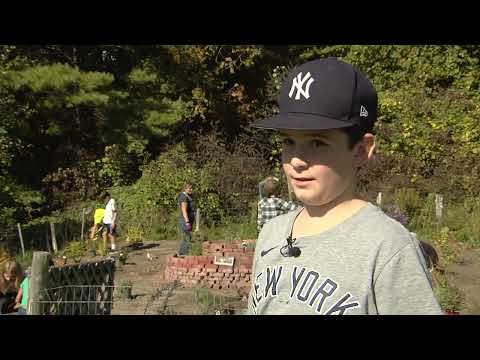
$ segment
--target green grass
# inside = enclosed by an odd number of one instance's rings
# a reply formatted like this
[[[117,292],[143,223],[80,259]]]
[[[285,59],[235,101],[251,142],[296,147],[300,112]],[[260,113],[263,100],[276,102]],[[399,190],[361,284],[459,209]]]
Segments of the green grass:
[[[187,255],[192,256],[201,256],[202,254],[202,241],[198,240],[196,240],[192,238],[192,241],[188,249]]]
[[[226,296],[213,294],[209,289],[202,287],[198,287],[194,289],[194,294],[196,302],[200,305],[202,315],[215,315],[217,310],[218,311],[222,312],[228,304],[236,300],[235,298]]]
[[[201,227],[198,232],[194,232],[193,235],[196,239],[203,241],[214,241],[219,240],[225,242],[231,242],[236,240],[253,239],[257,237],[256,223],[253,223],[247,219],[244,221],[226,221],[223,225],[211,228],[204,227],[204,228]]]
[[[477,203],[474,207],[469,209],[462,205],[452,205],[447,211],[443,223],[451,229],[455,237],[459,241],[472,245],[477,248],[480,248],[480,207]]]

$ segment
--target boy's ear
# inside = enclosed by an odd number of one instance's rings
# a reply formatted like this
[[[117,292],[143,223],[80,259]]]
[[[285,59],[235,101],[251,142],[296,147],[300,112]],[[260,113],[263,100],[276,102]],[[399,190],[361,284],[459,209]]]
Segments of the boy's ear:
[[[375,147],[375,136],[370,133],[365,133],[361,141],[356,145],[354,151],[355,151],[354,160],[355,166],[358,167],[364,166],[366,164],[372,159]]]

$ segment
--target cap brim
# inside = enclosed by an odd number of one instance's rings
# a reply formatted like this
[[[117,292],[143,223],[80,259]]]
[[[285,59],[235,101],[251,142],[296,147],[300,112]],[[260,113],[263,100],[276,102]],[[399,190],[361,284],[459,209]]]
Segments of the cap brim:
[[[323,130],[341,128],[353,126],[354,124],[350,122],[334,119],[329,117],[302,113],[283,113],[257,122],[250,125],[253,127],[265,129],[279,130],[283,129],[288,130]]]

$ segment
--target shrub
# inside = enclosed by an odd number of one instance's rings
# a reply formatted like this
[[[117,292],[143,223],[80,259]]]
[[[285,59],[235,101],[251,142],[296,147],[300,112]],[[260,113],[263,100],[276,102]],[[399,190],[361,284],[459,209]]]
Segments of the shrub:
[[[191,159],[185,147],[181,144],[172,148],[143,168],[142,177],[132,186],[116,187],[111,190],[113,197],[117,199],[118,204],[119,222],[123,228],[129,229],[138,225],[144,233],[145,238],[156,240],[178,238],[177,226],[178,216],[178,210],[177,199],[185,181],[192,181],[194,185],[194,197],[195,207],[201,211],[202,228],[212,228],[221,224],[247,222],[252,213],[252,203],[258,199],[258,183],[263,176],[258,170],[259,162],[254,158],[249,157],[249,152],[229,154],[223,147],[216,145],[205,151],[204,162],[198,157]]]
[[[434,278],[434,287],[433,287],[435,295],[442,309],[445,310],[461,311],[463,307],[462,305],[463,299],[458,290],[458,289],[448,283],[446,279],[443,275],[435,275]]]
[[[76,261],[80,261],[81,257],[85,256],[85,255],[87,251],[87,246],[86,242],[82,241],[72,241],[64,248],[58,252],[58,256],[65,256],[68,258],[72,258]]]
[[[31,266],[33,259],[33,255],[34,251],[30,250],[25,252],[25,255],[20,255],[20,254],[15,257],[15,259],[22,267],[25,270],[29,267]]]

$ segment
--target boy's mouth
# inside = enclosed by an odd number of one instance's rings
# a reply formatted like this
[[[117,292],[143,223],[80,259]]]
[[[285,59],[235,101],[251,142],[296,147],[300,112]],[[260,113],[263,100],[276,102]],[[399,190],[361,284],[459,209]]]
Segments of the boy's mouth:
[[[292,177],[292,183],[298,186],[299,185],[305,185],[309,183],[314,180],[313,178],[299,177]]]

